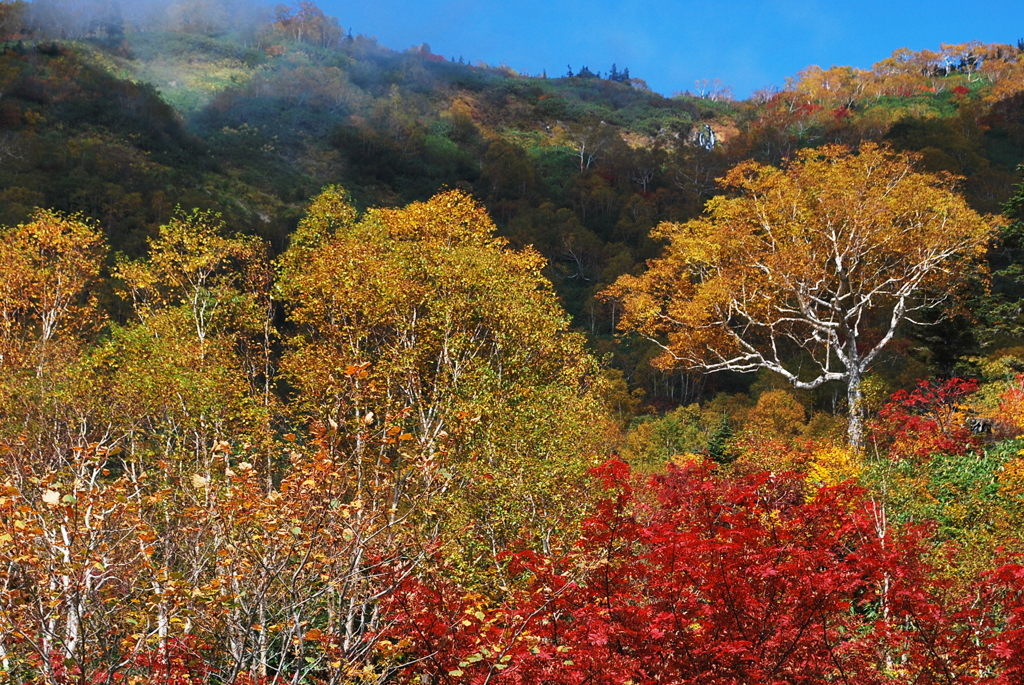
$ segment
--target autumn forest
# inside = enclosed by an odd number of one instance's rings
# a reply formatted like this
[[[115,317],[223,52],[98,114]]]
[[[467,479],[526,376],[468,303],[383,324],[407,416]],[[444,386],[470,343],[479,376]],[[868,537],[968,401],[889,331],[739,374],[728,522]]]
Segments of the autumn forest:
[[[807,66],[781,86],[738,101],[716,81],[664,98],[622,64],[537,75],[433,53],[426,43],[398,52],[350,31],[311,2],[261,8],[233,0],[175,0],[131,9],[107,0],[0,0],[0,683],[59,685],[382,685],[925,684],[1020,685],[1024,680],[1024,46],[971,43],[893,52],[869,69]]]

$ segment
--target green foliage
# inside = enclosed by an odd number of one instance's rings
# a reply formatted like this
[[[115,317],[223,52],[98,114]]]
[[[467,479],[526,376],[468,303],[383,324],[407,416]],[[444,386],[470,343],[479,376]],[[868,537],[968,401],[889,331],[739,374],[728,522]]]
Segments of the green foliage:
[[[1024,296],[1024,289],[1021,284],[1024,273],[1024,182],[1013,186],[1014,194],[1001,206],[1007,223],[1002,227],[1000,248],[992,252],[993,273],[992,296],[987,303],[986,337],[1004,342],[1008,339],[1015,340],[1024,336],[1024,323],[1021,319],[1020,303]],[[1024,167],[1018,167],[1019,174]]]
[[[728,416],[710,407],[703,408],[696,404],[679,407],[662,415],[649,415],[638,417],[630,427],[626,435],[621,455],[625,461],[641,471],[661,470],[674,457],[685,458],[689,455],[704,454],[714,461],[723,462],[729,460],[728,442],[733,433]]]
[[[1024,524],[1024,486],[1021,456],[1024,451],[1024,442],[1018,439],[1000,442],[986,448],[981,455],[970,452],[960,455],[936,454],[925,460],[892,461],[883,454],[868,462],[862,481],[885,502],[891,519],[899,524],[934,522],[936,540],[954,543],[957,554],[957,565],[967,575],[989,567],[1002,549],[1021,551],[1019,532]]]

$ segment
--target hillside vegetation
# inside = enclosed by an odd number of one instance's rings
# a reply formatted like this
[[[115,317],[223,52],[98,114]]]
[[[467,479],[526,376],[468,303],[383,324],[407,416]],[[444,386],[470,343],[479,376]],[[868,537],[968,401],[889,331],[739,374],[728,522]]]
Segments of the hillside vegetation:
[[[434,54],[426,44],[398,52],[350,32],[310,2],[255,10],[246,2],[185,0],[129,9],[99,0],[0,1],[0,669],[10,683],[514,683],[1024,683],[1024,442],[1024,330],[1021,315],[1024,214],[1024,45],[947,44],[934,51],[897,50],[868,70],[809,67],[778,88],[736,102],[722,88],[662,97],[623,67],[538,76]]]

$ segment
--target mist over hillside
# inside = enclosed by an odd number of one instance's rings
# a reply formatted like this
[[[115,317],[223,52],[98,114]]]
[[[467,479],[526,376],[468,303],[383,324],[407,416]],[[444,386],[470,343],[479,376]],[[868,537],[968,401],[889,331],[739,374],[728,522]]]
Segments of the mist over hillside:
[[[274,17],[273,5],[255,0],[188,0],[181,2],[170,0],[140,0],[136,2],[123,2],[119,0],[34,0],[27,5],[26,26],[55,38],[74,39],[99,35],[116,36],[130,30],[182,30],[200,32],[220,32],[228,30],[243,30],[268,24]]]

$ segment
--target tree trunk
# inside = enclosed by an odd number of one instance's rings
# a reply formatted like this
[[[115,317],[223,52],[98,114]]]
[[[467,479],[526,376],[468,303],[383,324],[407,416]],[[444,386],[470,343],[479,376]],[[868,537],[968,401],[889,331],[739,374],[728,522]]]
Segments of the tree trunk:
[[[864,420],[863,409],[863,397],[861,389],[861,369],[856,365],[852,365],[849,374],[847,396],[848,394],[848,446],[855,451],[860,451],[863,446],[863,424]]]

